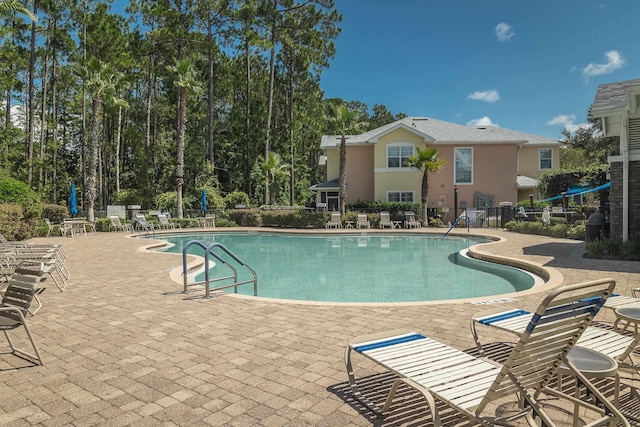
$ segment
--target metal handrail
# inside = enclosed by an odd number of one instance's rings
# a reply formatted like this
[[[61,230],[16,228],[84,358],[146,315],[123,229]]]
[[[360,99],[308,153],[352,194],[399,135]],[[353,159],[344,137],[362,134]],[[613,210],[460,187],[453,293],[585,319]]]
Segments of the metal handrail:
[[[237,288],[241,284],[254,283],[254,296],[257,296],[257,277],[256,272],[241,259],[221,243],[215,242],[208,246],[199,241],[193,240],[184,245],[183,250],[183,278],[184,288],[183,293],[187,293],[190,286],[205,284],[205,298],[210,298],[210,292],[229,288],[233,287],[236,294]],[[187,258],[187,250],[191,245],[196,245],[204,249],[205,280],[198,282],[188,283]],[[232,275],[211,279],[209,275],[210,255],[232,271]],[[235,262],[246,269],[252,274],[253,278],[248,280],[238,281],[237,269],[232,265],[222,256],[213,250],[217,248],[221,250]],[[233,283],[211,288],[209,284],[228,279],[233,279]]]
[[[447,237],[447,236],[453,228],[455,228],[461,218],[465,218],[466,220],[468,232],[470,231],[470,220],[468,216],[464,215],[460,215],[454,222],[450,227],[447,232],[443,235],[443,237]]]

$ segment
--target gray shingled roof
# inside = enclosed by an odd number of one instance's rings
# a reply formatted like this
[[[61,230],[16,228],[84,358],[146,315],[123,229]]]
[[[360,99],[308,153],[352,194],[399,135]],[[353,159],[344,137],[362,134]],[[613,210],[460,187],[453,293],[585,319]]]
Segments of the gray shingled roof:
[[[357,145],[377,142],[378,138],[391,131],[402,127],[423,136],[429,142],[433,141],[435,145],[451,143],[512,143],[536,145],[558,145],[562,144],[557,140],[494,126],[467,126],[425,117],[407,117],[359,135],[349,135],[347,141],[347,145]],[[323,135],[321,141],[321,149],[333,148],[339,145],[340,139],[339,135]]]
[[[627,107],[627,96],[626,89],[631,86],[640,86],[640,79],[634,79],[636,80],[631,80],[606,84],[600,85],[598,86],[594,102],[592,108],[592,112],[612,109],[623,108]]]

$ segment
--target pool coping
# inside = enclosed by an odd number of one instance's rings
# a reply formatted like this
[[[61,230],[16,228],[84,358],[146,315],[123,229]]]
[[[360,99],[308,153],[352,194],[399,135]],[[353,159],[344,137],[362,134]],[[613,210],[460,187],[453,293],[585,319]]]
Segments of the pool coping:
[[[329,306],[417,306],[453,303],[467,303],[478,305],[509,301],[516,298],[549,290],[562,284],[564,277],[557,269],[521,259],[513,257],[492,254],[483,250],[484,246],[505,242],[506,238],[488,233],[479,233],[474,230],[466,232],[454,231],[450,232],[448,236],[484,238],[492,241],[475,244],[468,248],[468,255],[475,259],[521,269],[542,278],[543,283],[523,291],[481,297],[427,301],[397,302],[336,302],[310,301],[283,299],[213,291],[212,295],[261,301],[290,304]],[[192,234],[218,232],[245,232],[288,234],[358,235],[367,234],[443,234],[440,228],[388,229],[288,229],[264,227],[232,227],[233,228],[170,229],[160,230],[157,234]],[[197,255],[188,255],[187,271],[188,275],[197,271],[204,263],[204,258]],[[157,250],[167,244],[160,240],[138,248],[142,251],[155,253],[182,256],[180,254],[161,252]],[[169,278],[174,282],[184,287],[182,270],[184,266],[177,266],[169,271]],[[136,238],[144,236],[153,240],[155,236],[149,237],[143,233],[135,233],[127,237]]]

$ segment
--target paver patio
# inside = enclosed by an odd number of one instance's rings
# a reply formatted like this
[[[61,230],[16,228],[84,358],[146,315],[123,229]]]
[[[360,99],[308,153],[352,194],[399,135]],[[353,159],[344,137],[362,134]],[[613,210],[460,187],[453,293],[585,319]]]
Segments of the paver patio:
[[[45,367],[34,366],[8,353],[4,342],[0,343],[0,426],[45,425],[137,425],[327,426],[418,425],[426,411],[414,394],[407,394],[387,419],[378,419],[352,400],[347,390],[343,354],[347,340],[364,333],[409,327],[463,350],[474,347],[468,324],[472,314],[488,308],[464,302],[444,302],[402,305],[359,305],[290,303],[225,295],[206,300],[195,294],[181,294],[181,285],[170,280],[168,271],[181,265],[181,255],[149,252],[140,249],[147,242],[131,238],[127,232],[92,233],[76,238],[47,238],[34,241],[63,244],[69,256],[67,266],[72,275],[66,291],[60,292],[50,283],[41,298],[45,307],[28,320],[45,361]],[[629,294],[632,287],[640,287],[640,263],[583,259],[584,242],[509,233],[498,230],[481,230],[507,239],[499,243],[482,247],[482,251],[535,262],[561,273],[564,284],[612,276],[617,282],[617,293]],[[516,297],[515,301],[496,304],[496,309],[515,307],[535,308],[544,293],[540,291]],[[450,417],[447,425],[467,425]],[[375,380],[385,382],[385,376],[377,376]]]

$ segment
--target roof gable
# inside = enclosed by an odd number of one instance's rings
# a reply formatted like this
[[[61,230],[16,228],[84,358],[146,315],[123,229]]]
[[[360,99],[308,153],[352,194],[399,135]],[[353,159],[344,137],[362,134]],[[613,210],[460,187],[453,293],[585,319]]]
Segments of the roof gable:
[[[454,144],[513,143],[521,145],[543,146],[561,146],[561,141],[494,126],[467,126],[425,117],[407,117],[361,134],[347,136],[347,145],[375,144],[380,138],[398,129],[405,129],[423,137],[425,141],[435,145],[442,144]],[[340,140],[340,136],[334,135],[323,135],[321,141],[321,149],[328,149],[338,147]]]
[[[640,91],[640,79],[633,80],[630,80],[600,85],[598,86],[592,109],[592,114],[614,110],[623,109],[629,109],[629,99],[628,95],[630,91]]]

